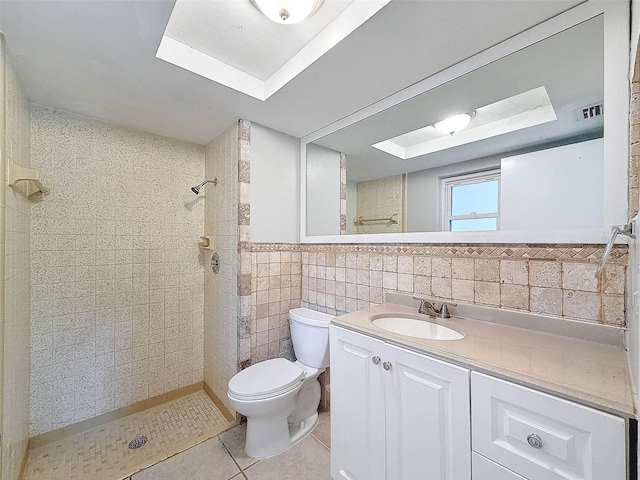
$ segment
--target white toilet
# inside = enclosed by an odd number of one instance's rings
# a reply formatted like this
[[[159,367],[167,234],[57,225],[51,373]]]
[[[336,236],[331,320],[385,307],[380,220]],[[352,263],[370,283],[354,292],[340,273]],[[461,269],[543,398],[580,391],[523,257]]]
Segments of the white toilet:
[[[285,450],[306,436],[317,423],[321,388],[317,378],[329,364],[329,333],[330,315],[305,308],[298,308],[289,311],[293,347],[298,360],[294,363],[282,358],[266,360],[253,365],[239,372],[229,381],[227,394],[231,404],[237,412],[247,417],[247,426],[245,451],[250,457],[263,458],[275,455]]]

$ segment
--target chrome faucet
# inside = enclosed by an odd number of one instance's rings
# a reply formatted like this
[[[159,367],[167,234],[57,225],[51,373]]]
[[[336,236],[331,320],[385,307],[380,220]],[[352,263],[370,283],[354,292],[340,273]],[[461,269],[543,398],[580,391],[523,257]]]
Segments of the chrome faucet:
[[[420,305],[418,309],[418,313],[427,315],[431,317],[450,318],[451,316],[449,311],[449,307],[456,307],[458,304],[447,303],[443,302],[439,310],[435,308],[434,304],[429,301],[425,299],[413,296],[412,299],[420,301]]]
[[[418,309],[418,314],[425,314],[431,317],[435,317],[440,313],[434,306],[431,302],[425,299],[417,297],[412,298],[420,301],[420,305]]]

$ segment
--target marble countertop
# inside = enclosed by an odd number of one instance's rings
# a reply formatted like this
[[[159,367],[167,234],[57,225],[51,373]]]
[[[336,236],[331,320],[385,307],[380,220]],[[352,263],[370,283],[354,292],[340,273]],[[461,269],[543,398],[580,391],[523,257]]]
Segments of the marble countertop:
[[[364,333],[382,340],[439,358],[476,371],[487,373],[617,415],[628,418],[637,417],[629,374],[626,351],[620,346],[574,338],[567,336],[454,315],[451,319],[436,319],[417,314],[416,308],[390,303],[386,303],[362,310],[335,317],[332,323],[348,329]],[[401,314],[420,318],[449,327],[465,335],[464,339],[449,341],[421,339],[394,333],[381,329],[371,322],[372,316]]]

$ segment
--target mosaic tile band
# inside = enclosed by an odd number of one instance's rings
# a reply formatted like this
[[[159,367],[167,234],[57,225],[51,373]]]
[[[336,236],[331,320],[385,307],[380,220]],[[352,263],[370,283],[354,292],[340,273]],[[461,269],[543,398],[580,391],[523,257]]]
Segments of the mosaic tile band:
[[[489,244],[475,245],[455,244],[439,245],[435,244],[427,245],[403,244],[292,244],[280,243],[276,244],[256,243],[250,243],[244,246],[248,251],[257,252],[296,251],[335,253],[359,252],[368,253],[390,253],[412,255],[447,256],[486,258],[504,258],[533,260],[537,259],[546,260],[571,260],[596,262],[600,261],[604,252],[604,246],[598,245],[493,245]],[[624,245],[618,245],[613,248],[608,262],[623,265],[628,265],[628,247]]]

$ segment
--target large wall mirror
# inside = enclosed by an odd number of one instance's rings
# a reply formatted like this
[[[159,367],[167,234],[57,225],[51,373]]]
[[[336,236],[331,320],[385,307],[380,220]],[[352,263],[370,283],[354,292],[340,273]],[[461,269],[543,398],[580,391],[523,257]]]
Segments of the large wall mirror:
[[[588,2],[482,55],[457,66],[448,74],[424,82],[424,90],[414,95],[405,92],[372,107],[370,115],[359,113],[302,140],[303,174],[303,241],[370,242],[432,242],[605,243],[612,224],[626,222],[628,83],[628,44],[624,32],[629,13],[618,5],[600,5]]]

